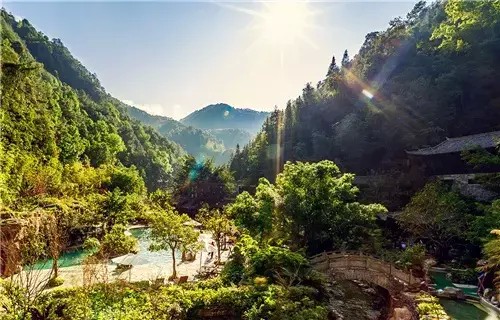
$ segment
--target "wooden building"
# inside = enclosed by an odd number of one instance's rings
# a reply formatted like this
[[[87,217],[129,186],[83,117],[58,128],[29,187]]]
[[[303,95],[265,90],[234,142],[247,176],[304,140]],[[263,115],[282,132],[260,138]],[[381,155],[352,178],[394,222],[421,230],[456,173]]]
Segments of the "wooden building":
[[[446,138],[446,140],[435,146],[429,147],[407,152],[411,165],[423,168],[425,174],[429,176],[457,174],[483,173],[500,172],[500,166],[497,165],[481,166],[481,168],[477,168],[463,160],[462,153],[465,151],[481,148],[494,153],[496,148],[500,142],[500,131],[490,132],[452,138]]]

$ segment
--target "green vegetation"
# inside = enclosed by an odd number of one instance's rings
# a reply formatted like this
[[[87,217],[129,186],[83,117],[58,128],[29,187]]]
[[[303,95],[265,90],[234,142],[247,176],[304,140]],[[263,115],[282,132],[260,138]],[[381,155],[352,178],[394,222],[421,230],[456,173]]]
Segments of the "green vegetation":
[[[262,130],[251,143],[234,156],[231,166],[237,180],[246,185],[255,185],[261,176],[273,181],[286,161],[317,161],[325,159],[333,160],[344,171],[361,175],[380,174],[403,175],[402,182],[413,177],[403,169],[406,159],[405,151],[436,144],[448,137],[498,130],[499,111],[497,102],[499,98],[498,79],[500,67],[498,58],[499,46],[499,10],[497,1],[449,1],[434,3],[428,6],[421,2],[404,18],[393,19],[386,31],[369,33],[358,54],[351,60],[344,59],[342,66],[330,66],[328,76],[315,87],[308,83],[299,98],[288,102],[285,109],[274,111],[265,122]],[[394,191],[381,202],[391,208],[407,201],[407,195],[397,183],[387,187]],[[448,44],[461,39],[466,43],[458,50]],[[407,188],[413,193],[417,184],[412,182]],[[363,90],[373,95],[371,99],[362,94]]]
[[[181,124],[166,118],[149,116],[120,102],[105,92],[95,74],[89,72],[58,39],[50,40],[26,20],[16,21],[13,16],[1,10],[2,50],[0,160],[0,231],[8,249],[1,251],[10,279],[0,281],[0,318],[5,319],[248,319],[321,319],[337,317],[335,300],[343,299],[343,291],[313,270],[307,255],[334,250],[353,250],[389,256],[403,269],[423,273],[427,257],[468,270],[454,277],[467,282],[475,276],[472,269],[483,253],[486,260],[483,270],[498,274],[500,262],[500,200],[479,203],[462,195],[456,186],[423,177],[405,169],[405,150],[433,144],[449,136],[453,136],[498,129],[499,28],[500,2],[470,2],[451,0],[427,5],[420,1],[405,19],[393,19],[387,31],[368,34],[358,55],[351,60],[346,50],[339,67],[334,56],[324,79],[315,87],[307,83],[301,96],[287,104],[285,110],[271,113],[252,142],[241,149],[237,143],[247,136],[230,126],[251,130],[268,114],[235,109],[223,104],[210,106],[183,119]],[[211,234],[217,246],[217,260],[214,269],[223,268],[218,278],[179,285],[143,282],[85,283],[85,287],[44,289],[68,285],[59,271],[59,258],[70,247],[82,245],[90,253],[84,267],[104,265],[108,258],[136,251],[137,241],[126,233],[129,223],[149,224],[152,251],[167,250],[172,254],[172,279],[177,278],[176,252],[196,253],[202,245],[190,217],[196,217]],[[368,198],[354,185],[355,173],[396,177],[399,182]],[[435,299],[423,294],[417,298],[419,318],[446,317]],[[195,156],[221,153],[236,142],[235,154],[229,166],[216,166],[213,160],[186,156],[173,139]],[[475,149],[462,155],[472,166],[498,165],[498,155]],[[228,262],[220,258],[229,235],[236,240]],[[36,266],[52,259],[50,272],[41,272]],[[500,190],[495,178],[488,181],[490,190]],[[252,191],[238,193],[237,182]],[[397,212],[388,213],[378,200]]]
[[[270,184],[266,179],[261,178],[254,198],[245,191],[237,197],[234,203],[229,206],[228,210],[234,217],[237,224],[258,238],[287,243],[295,247],[305,247],[309,253],[317,253],[327,249],[358,249],[364,246],[369,247],[374,241],[376,227],[374,223],[376,214],[387,211],[383,206],[374,204],[364,205],[356,202],[357,188],[352,185],[354,176],[350,174],[343,174],[333,162],[325,160],[312,164],[298,162],[285,164],[283,172],[277,176],[275,185]]]
[[[417,304],[417,311],[419,315],[420,320],[434,319],[445,320],[449,320],[450,318],[446,313],[443,308],[439,303],[438,299],[428,294],[421,294],[416,298]]]
[[[182,123],[186,125],[201,129],[241,129],[253,134],[260,130],[262,123],[269,114],[268,112],[260,112],[249,109],[238,109],[223,103],[211,105],[196,111],[181,120]]]
[[[172,255],[172,278],[177,278],[176,267],[176,251],[179,250],[196,252],[198,245],[198,233],[191,225],[185,225],[185,223],[190,221],[189,217],[186,214],[180,215],[172,208],[164,210],[159,210],[149,215],[149,217],[151,228],[151,236],[152,241],[150,249],[154,251],[163,250],[169,250]]]
[[[218,208],[225,204],[230,196],[234,194],[236,187],[233,176],[226,166],[217,166],[210,160],[199,162],[192,156],[187,156],[182,166],[176,176],[176,188],[172,196],[177,208],[190,213],[195,213],[205,204],[212,208]]]

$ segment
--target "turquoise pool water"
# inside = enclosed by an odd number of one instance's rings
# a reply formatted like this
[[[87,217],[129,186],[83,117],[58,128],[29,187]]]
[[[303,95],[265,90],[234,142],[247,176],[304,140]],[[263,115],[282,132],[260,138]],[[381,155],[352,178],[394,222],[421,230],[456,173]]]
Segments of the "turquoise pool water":
[[[130,230],[131,234],[138,239],[139,252],[137,254],[148,261],[149,263],[158,264],[166,264],[172,261],[171,252],[162,250],[163,251],[152,252],[148,249],[151,242],[148,238],[149,230],[148,228],[138,228]],[[85,257],[89,254],[82,249],[78,249],[69,251],[62,254],[59,260],[59,267],[66,267],[80,265]],[[47,260],[41,261],[35,265],[35,269],[50,269],[52,266],[52,258]],[[176,257],[180,262],[181,253],[177,251]]]
[[[454,320],[499,320],[498,316],[496,315],[494,311],[488,309],[482,306],[478,303],[458,301],[447,299],[440,299],[440,302],[449,316]]]
[[[478,303],[467,301],[460,301],[441,298],[440,302],[447,313],[453,320],[500,320],[497,316],[494,311],[485,308]],[[446,287],[455,287],[452,282],[446,277],[446,273],[442,272],[431,272],[431,278],[436,285],[436,289],[443,289]],[[475,288],[461,288],[466,295],[477,297],[477,293]]]
[[[455,287],[451,280],[446,277],[446,273],[444,272],[431,272],[430,274],[432,279],[436,285],[436,289],[443,289],[446,287]],[[465,294],[470,296],[477,297],[478,297],[476,288],[460,288]]]
[[[172,255],[170,251],[166,251],[164,250],[153,252],[149,250],[149,246],[151,242],[148,238],[150,230],[147,228],[139,228],[130,230],[131,234],[138,239],[139,249],[138,256],[146,260],[150,263],[158,265],[171,263],[172,259]],[[181,256],[181,252],[177,251],[176,254],[176,261],[180,262]]]

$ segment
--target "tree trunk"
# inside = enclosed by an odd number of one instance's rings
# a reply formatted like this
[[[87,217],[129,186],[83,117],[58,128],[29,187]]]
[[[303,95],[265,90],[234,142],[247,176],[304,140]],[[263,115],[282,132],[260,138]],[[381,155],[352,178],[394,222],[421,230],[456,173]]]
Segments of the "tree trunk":
[[[173,268],[172,277],[174,280],[177,276],[176,271],[176,263],[175,250],[176,249],[172,248]]]
[[[217,249],[217,261],[220,262],[221,258],[221,248],[220,233],[217,237],[216,241]]]
[[[58,277],[58,257],[53,257],[52,270],[53,268],[53,277],[56,278]]]

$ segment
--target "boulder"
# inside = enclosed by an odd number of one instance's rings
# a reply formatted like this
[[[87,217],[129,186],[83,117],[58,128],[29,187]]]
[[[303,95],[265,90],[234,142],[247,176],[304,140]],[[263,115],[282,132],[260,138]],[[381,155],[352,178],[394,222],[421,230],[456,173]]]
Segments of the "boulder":
[[[413,316],[409,309],[407,307],[403,307],[401,308],[394,308],[393,314],[390,320],[412,320],[413,318]]]

